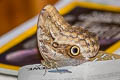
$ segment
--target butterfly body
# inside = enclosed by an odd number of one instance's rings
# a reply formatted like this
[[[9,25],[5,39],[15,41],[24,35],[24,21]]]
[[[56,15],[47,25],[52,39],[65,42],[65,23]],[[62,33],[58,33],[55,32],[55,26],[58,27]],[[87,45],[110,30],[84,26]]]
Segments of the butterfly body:
[[[56,9],[56,8],[51,5],[46,5],[42,10],[39,16],[37,32],[37,37],[39,50],[44,60],[45,61],[42,61],[43,64],[50,68],[52,67],[59,66],[65,66],[78,65],[87,61],[89,61],[90,58],[94,57],[98,54],[99,48],[98,37],[93,33],[86,30],[81,27],[72,26],[64,20],[64,19],[59,13]]]

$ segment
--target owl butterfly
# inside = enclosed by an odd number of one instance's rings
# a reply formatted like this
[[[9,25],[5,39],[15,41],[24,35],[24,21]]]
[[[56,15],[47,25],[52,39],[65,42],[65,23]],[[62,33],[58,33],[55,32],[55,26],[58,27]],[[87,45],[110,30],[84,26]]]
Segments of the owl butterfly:
[[[43,65],[44,65],[48,68],[52,68],[66,66],[76,66],[88,61],[100,60],[107,60],[116,59],[120,58],[120,56],[118,56],[114,54],[109,54],[109,55],[102,51],[99,51],[99,47],[98,38],[95,34],[86,30],[81,27],[77,26],[73,26],[71,25],[67,22],[64,19],[59,13],[54,6],[50,5],[46,5],[41,11],[39,17],[37,27],[37,36],[38,46],[40,53],[42,56],[44,60],[41,61]]]

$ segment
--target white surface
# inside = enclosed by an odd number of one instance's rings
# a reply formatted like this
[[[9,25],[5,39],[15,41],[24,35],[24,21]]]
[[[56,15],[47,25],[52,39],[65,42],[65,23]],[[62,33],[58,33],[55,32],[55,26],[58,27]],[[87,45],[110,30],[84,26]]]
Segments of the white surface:
[[[0,74],[0,80],[17,80],[17,77],[9,76]]]
[[[35,64],[33,65],[29,65],[21,68],[18,74],[18,80],[72,80],[72,78],[80,78],[78,79],[82,80],[84,72],[83,71],[85,67],[83,65],[75,67],[70,66],[61,68],[58,68],[58,70],[65,69],[63,70],[67,70],[71,72],[72,70],[72,73],[66,72],[61,72],[61,73],[56,70],[57,69],[53,69],[47,70],[46,74],[45,75],[45,70],[41,68],[43,68],[43,66],[38,66],[41,64]],[[35,69],[33,70],[29,70],[29,68]],[[81,71],[79,73],[77,72],[76,71],[76,70]],[[56,71],[54,72],[48,72],[50,71]]]
[[[55,69],[54,70],[52,69],[47,70],[46,76],[45,74],[44,76],[45,70],[41,68],[43,68],[43,66],[40,66],[40,64],[29,65],[21,68],[18,74],[18,80],[120,80],[120,59],[118,60],[111,60],[105,61],[89,62],[85,63],[78,66],[70,66],[59,68],[57,69],[60,70],[64,70],[62,71],[66,70],[71,72],[72,73],[66,72],[61,73],[59,72]]]

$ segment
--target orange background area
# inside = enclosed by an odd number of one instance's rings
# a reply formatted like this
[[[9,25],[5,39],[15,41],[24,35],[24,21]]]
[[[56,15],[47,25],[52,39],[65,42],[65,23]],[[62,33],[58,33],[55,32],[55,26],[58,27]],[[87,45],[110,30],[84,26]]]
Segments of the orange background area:
[[[14,28],[22,23],[23,23],[29,19],[37,15],[40,11],[44,5],[49,4],[53,4],[57,2],[59,0],[1,0],[0,3],[0,36]]]

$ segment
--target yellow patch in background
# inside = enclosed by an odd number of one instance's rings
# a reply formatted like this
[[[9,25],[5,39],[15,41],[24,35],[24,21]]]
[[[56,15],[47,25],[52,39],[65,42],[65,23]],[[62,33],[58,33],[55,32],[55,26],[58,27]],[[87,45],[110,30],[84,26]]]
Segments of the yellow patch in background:
[[[120,55],[120,40],[112,46],[105,51],[108,53],[112,53]]]
[[[0,63],[0,68],[3,68],[13,70],[19,70],[19,67],[17,66],[13,66],[5,64]]]

